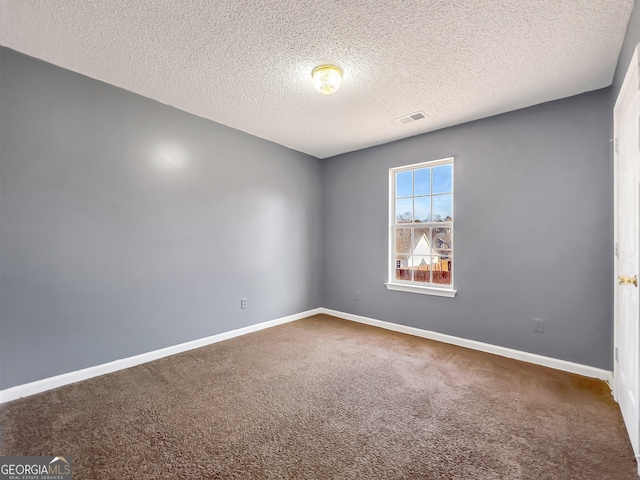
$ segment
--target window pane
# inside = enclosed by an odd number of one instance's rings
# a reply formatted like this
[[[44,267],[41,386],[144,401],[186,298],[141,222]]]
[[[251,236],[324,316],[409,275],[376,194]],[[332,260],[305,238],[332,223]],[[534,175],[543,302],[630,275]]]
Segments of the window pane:
[[[412,197],[407,199],[400,199],[396,200],[396,223],[411,223],[413,219],[413,201]]]
[[[434,228],[433,231],[431,244],[434,251],[450,251],[452,248],[452,237],[450,228]]]
[[[452,163],[447,165],[444,165],[433,167],[433,193],[448,193],[452,192],[452,171],[453,167]]]
[[[425,168],[423,169],[419,169],[414,171],[414,195],[425,195],[431,193],[431,168]]]
[[[432,197],[433,201],[433,220],[431,221],[437,222],[448,221],[452,221],[452,194],[448,194],[444,195],[438,195]]]
[[[431,229],[427,228],[414,228],[412,255],[409,260],[409,266],[413,269],[414,281],[421,282],[430,282],[430,268],[432,260],[431,240]]]
[[[395,273],[395,279],[399,280],[412,281],[412,272],[410,267],[408,266],[409,262],[409,257],[405,255],[395,255],[394,263]]]
[[[432,257],[430,256],[414,255],[408,260],[413,269],[414,282],[431,282],[431,267]]]
[[[452,258],[450,253],[442,253],[435,257],[436,261],[433,265],[433,278],[432,282],[436,284],[447,285],[451,285],[452,271]]]
[[[396,198],[412,196],[413,192],[412,183],[413,171],[397,172],[396,175]]]
[[[411,253],[416,256],[429,256],[432,254],[431,245],[431,233],[430,228],[415,228],[414,233]]]
[[[417,197],[414,199],[415,211],[415,222],[431,222],[431,202],[432,197],[430,196],[426,197]]]
[[[410,253],[411,249],[411,229],[407,228],[397,228],[395,235],[395,245],[396,253],[402,253],[406,254]]]

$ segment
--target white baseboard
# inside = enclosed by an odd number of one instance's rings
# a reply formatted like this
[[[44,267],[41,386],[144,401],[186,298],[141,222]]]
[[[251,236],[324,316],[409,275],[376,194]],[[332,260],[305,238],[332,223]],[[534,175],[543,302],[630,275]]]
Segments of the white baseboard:
[[[0,391],[0,404],[91,378],[114,372],[176,354],[236,337],[318,314],[327,314],[340,318],[386,329],[498,355],[606,381],[613,386],[613,372],[575,363],[462,338],[347,313],[321,307],[315,309],[203,338],[103,364],[13,387]]]
[[[319,308],[320,312],[340,318],[415,336],[421,337],[459,346],[502,356],[580,375],[600,379],[606,381],[612,386],[613,372],[589,366],[503,347],[435,332],[407,326],[324,308]]]
[[[66,385],[128,368],[162,358],[236,337],[322,313],[320,307],[311,310],[230,331],[153,351],[142,354],[71,372],[13,387],[0,391],[0,404],[5,403],[23,397],[29,396]]]

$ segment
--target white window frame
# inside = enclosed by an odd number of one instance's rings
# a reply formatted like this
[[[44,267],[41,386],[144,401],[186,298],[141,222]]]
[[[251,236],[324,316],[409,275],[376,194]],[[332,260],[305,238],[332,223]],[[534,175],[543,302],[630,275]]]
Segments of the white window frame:
[[[395,228],[415,227],[417,223],[403,224],[396,224],[396,189],[395,174],[401,172],[448,164],[452,164],[452,211],[455,204],[454,156],[437,160],[418,163],[389,169],[389,222],[388,263],[388,280],[385,284],[387,289],[398,291],[447,297],[454,297],[458,291],[454,289],[455,263],[452,270],[451,285],[447,285],[401,280],[395,279],[396,263],[395,258]],[[455,215],[453,213],[451,222],[424,222],[417,224],[421,227],[430,227],[435,228],[450,227],[452,235],[451,256],[453,263],[455,254],[454,241],[455,243],[454,226]]]

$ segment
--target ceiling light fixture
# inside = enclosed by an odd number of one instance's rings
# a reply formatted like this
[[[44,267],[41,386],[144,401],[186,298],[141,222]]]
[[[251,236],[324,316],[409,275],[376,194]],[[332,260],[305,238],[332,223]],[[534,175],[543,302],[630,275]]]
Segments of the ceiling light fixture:
[[[340,88],[342,81],[342,72],[338,67],[331,65],[322,65],[315,68],[312,73],[312,79],[315,89],[320,93],[327,95],[333,94]]]

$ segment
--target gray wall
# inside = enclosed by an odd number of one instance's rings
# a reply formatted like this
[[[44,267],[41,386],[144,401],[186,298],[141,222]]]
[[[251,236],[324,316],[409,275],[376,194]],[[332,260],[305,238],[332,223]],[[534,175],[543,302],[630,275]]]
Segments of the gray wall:
[[[323,305],[329,308],[611,370],[612,366],[612,224],[611,211],[612,168],[609,158],[609,89],[604,89],[325,160],[323,166]],[[454,265],[458,295],[453,299],[387,290],[388,168],[451,156],[455,156],[455,242]],[[543,318],[546,322],[544,334],[533,332],[533,317]],[[359,302],[354,299],[354,291],[361,291]]]
[[[304,155],[0,47],[0,388],[5,388],[322,306],[609,369],[612,344],[611,197],[612,176],[609,145],[611,88],[320,161]],[[386,291],[388,172],[390,167],[456,155],[456,299]],[[640,35],[639,15],[635,10],[621,59]],[[532,317],[545,318],[546,332],[533,332]],[[239,310],[239,299],[249,297],[249,309]]]
[[[1,389],[261,322],[320,306],[321,168],[319,160],[0,47],[0,337]],[[240,311],[240,297],[249,297],[249,309]]]

